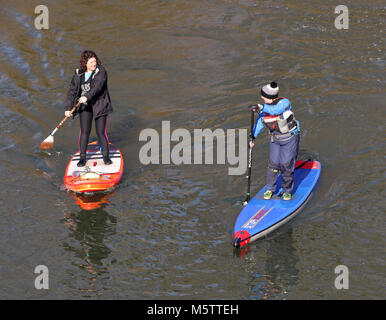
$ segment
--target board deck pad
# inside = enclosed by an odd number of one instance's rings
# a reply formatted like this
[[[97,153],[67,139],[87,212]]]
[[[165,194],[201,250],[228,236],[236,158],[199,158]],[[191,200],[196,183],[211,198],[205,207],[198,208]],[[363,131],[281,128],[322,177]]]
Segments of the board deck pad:
[[[265,187],[260,190],[249,202],[243,209],[237,218],[234,229],[234,247],[242,247],[255,240],[266,235],[294,217],[303,207],[311,195],[314,188],[319,178],[321,171],[321,164],[317,161],[297,161],[294,174],[294,189],[291,200],[287,201],[282,199],[283,191],[281,187],[281,175],[279,175],[277,183],[277,190],[271,200],[265,200],[263,196],[265,191]]]
[[[82,167],[78,167],[77,164],[80,158],[79,151],[70,160],[65,173],[64,179],[64,183],[67,189],[76,192],[87,192],[102,191],[113,188],[121,179],[123,172],[123,159],[120,150],[110,143],[109,146],[109,156],[113,164],[108,165],[104,164],[102,154],[99,145],[95,142],[93,142],[88,145],[86,155],[86,165]]]
[[[72,159],[68,171],[68,175],[72,175],[75,172],[85,172],[88,170],[87,167],[93,172],[106,173],[114,173],[118,172],[121,164],[120,152],[116,150],[109,150],[109,156],[112,162],[112,165],[105,165],[103,161],[103,157],[100,151],[94,151],[86,153],[86,165],[83,167],[78,167],[77,164],[80,159],[79,154],[80,153],[76,153]]]

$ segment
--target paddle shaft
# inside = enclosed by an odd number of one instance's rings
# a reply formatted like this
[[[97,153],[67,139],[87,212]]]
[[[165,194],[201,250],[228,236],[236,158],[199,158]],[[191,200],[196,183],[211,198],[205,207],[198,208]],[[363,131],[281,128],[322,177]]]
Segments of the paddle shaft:
[[[253,137],[254,119],[254,111],[252,108],[251,113],[251,129],[249,143],[248,145],[249,149],[248,171],[248,175],[247,176],[248,180],[247,185],[247,196],[245,200],[245,202],[249,202],[250,198],[250,188],[251,180],[252,162],[252,149],[250,145],[251,142],[253,142]]]
[[[69,117],[64,117],[64,118],[51,133],[50,135],[53,136],[56,132],[63,124],[67,119]],[[80,104],[79,102],[70,110],[71,113],[71,115]]]

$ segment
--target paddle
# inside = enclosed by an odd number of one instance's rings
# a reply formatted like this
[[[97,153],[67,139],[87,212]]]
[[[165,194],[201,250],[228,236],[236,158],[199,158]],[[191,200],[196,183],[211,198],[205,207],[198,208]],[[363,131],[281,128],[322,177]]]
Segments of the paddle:
[[[249,150],[248,171],[248,175],[247,176],[248,180],[247,185],[247,195],[245,201],[243,202],[243,206],[247,205],[250,200],[250,189],[251,179],[252,159],[252,149],[250,146],[250,144],[253,140],[254,117],[254,113],[256,110],[256,106],[252,105],[247,108],[251,109],[251,129],[249,142],[248,146]]]
[[[40,149],[51,149],[53,146],[54,142],[54,138],[53,136],[56,132],[63,124],[67,119],[69,117],[65,117],[57,126],[51,133],[40,145]],[[70,112],[71,112],[71,115],[80,104],[79,102],[78,102],[75,107],[72,108]]]

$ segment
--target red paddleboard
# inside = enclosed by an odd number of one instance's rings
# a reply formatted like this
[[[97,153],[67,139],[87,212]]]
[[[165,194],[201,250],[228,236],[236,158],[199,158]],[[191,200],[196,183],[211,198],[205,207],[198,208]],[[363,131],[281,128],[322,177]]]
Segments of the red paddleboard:
[[[66,188],[74,192],[80,193],[87,192],[95,192],[109,190],[116,186],[122,178],[124,167],[123,159],[120,150],[110,143],[109,146],[109,154],[112,164],[106,166],[103,161],[103,157],[99,146],[96,141],[89,144],[87,148],[86,159],[86,165],[83,167],[78,167],[77,164],[80,157],[79,152],[73,155],[67,166],[64,177],[64,184]]]

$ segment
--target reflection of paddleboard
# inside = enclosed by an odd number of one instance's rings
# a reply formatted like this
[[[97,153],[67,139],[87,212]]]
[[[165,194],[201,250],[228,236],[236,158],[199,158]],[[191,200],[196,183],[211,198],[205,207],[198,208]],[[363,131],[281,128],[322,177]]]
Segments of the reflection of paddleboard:
[[[80,206],[82,209],[87,210],[91,210],[101,208],[103,204],[107,204],[108,203],[108,199],[111,195],[113,193],[105,193],[101,192],[97,193],[93,193],[92,195],[87,195],[84,193],[79,193],[77,194],[70,192],[71,196],[76,200],[76,204]]]
[[[104,165],[103,158],[99,145],[95,142],[91,142],[87,147],[86,160],[86,165],[83,167],[78,167],[77,164],[79,160],[79,152],[72,157],[67,167],[64,177],[64,183],[67,189],[76,192],[89,192],[102,191],[113,188],[114,186],[118,184],[123,174],[124,165],[122,155],[119,149],[118,149],[110,143],[109,146],[109,155],[112,161],[111,165]]]
[[[239,215],[235,223],[233,245],[236,247],[242,247],[255,240],[266,235],[294,217],[303,207],[311,195],[321,173],[321,164],[317,161],[297,161],[294,176],[294,191],[292,195],[292,199],[288,201],[282,200],[281,177],[280,175],[277,182],[278,188],[277,193],[273,196],[271,200],[264,200],[263,195],[265,191],[265,187],[257,193],[257,194],[244,208]]]

